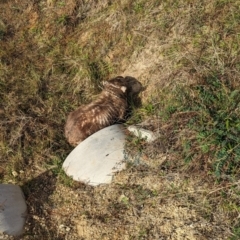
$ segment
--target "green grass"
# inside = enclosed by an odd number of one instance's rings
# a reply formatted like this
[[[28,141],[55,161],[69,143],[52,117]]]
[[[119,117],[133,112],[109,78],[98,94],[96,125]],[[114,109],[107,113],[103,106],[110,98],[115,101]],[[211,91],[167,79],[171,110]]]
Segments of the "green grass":
[[[195,116],[189,118],[188,123],[185,128],[194,132],[194,136],[192,136],[191,140],[186,138],[182,143],[183,151],[183,157],[188,164],[190,162],[195,165],[202,164],[210,164],[210,169],[206,169],[214,172],[214,175],[218,178],[220,178],[222,174],[234,175],[239,174],[240,144],[239,146],[240,138],[240,113],[239,109],[240,103],[239,90],[234,88],[231,83],[231,81],[221,80],[222,76],[217,76],[213,75],[205,78],[195,85],[190,87],[180,87],[175,94],[176,98],[175,107],[171,105],[166,107],[166,114],[180,112],[184,112],[187,118],[189,113],[194,112]],[[204,163],[205,159],[208,163]]]
[[[240,228],[237,226],[236,226],[233,231],[233,236],[229,239],[232,240],[236,240],[240,238]]]
[[[211,189],[210,193],[204,191],[200,198],[207,201],[203,203],[198,202],[195,196],[194,204],[200,208],[199,212],[209,220],[215,212],[225,211],[227,225],[231,225],[233,235],[232,239],[239,238],[239,224],[235,221],[239,213],[239,191],[237,185],[240,174],[240,54],[240,17],[238,1],[228,0],[201,1],[169,0],[165,1],[153,0],[145,2],[141,0],[112,2],[48,1],[34,1],[24,0],[18,3],[3,1],[0,4],[0,179],[1,183],[11,182],[25,187],[28,197],[38,184],[45,181],[47,186],[51,176],[57,186],[75,191],[73,181],[65,175],[61,167],[63,161],[72,149],[65,140],[63,130],[67,114],[80,105],[92,101],[101,90],[101,82],[110,78],[124,73],[136,75],[147,89],[141,94],[142,105],[132,107],[132,115],[126,124],[138,124],[147,119],[154,120],[156,129],[160,131],[165,150],[161,152],[169,157],[162,165],[146,171],[141,170],[142,157],[150,146],[143,140],[129,135],[126,146],[133,156],[134,162],[129,164],[125,174],[137,176],[123,188],[118,189],[123,197],[119,204],[114,197],[116,193],[113,189],[106,198],[114,204],[103,203],[104,206],[111,206],[112,215],[120,211],[124,220],[132,207],[138,207],[154,200],[156,205],[161,192],[139,185],[143,173],[160,177],[159,184],[172,171],[188,176],[190,182],[197,178],[202,183],[213,185],[217,190]],[[83,208],[91,202],[99,211],[89,210],[89,216],[100,216],[102,211],[95,199],[102,194],[82,187],[80,194],[87,201],[79,203]],[[132,233],[132,239],[151,239],[151,225],[146,226],[141,232],[142,222]],[[163,192],[170,201],[173,197],[184,198],[181,187]],[[116,228],[118,223],[115,217],[106,215],[106,222]],[[48,231],[39,226],[40,235]],[[53,186],[50,194],[57,194]],[[59,231],[53,228],[53,233]],[[34,234],[33,228],[29,234]]]

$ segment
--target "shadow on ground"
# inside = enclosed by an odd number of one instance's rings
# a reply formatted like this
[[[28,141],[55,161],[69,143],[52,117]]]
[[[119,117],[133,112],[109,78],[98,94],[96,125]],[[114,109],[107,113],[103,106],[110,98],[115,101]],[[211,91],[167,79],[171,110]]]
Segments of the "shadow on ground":
[[[56,187],[57,177],[50,170],[43,173],[37,177],[27,182],[21,186],[23,190],[25,196],[28,209],[28,215],[26,224],[25,231],[23,238],[26,239],[55,239],[59,240],[66,239],[58,232],[58,226],[54,225],[54,224],[51,218],[54,211],[54,206],[50,198]]]

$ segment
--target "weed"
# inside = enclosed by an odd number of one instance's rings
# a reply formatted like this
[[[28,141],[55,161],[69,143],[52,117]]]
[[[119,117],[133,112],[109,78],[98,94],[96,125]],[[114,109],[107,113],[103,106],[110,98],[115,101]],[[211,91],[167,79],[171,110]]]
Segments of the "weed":
[[[144,10],[144,4],[141,2],[137,2],[135,3],[133,8],[136,13],[139,14],[143,12]]]
[[[67,24],[69,20],[69,16],[65,15],[60,16],[57,20],[57,22],[58,24],[67,25]]]
[[[140,240],[141,239],[145,239],[145,238],[148,234],[147,235],[147,231],[144,227],[143,225],[142,227],[138,234],[138,239]]]
[[[229,239],[232,240],[238,240],[240,237],[240,226],[235,226],[233,230],[233,236]]]
[[[138,201],[140,203],[145,200],[149,198],[154,197],[157,195],[156,191],[153,191],[149,189],[144,188],[140,185],[138,186],[134,186],[134,195],[135,197]]]
[[[54,157],[46,164],[45,165],[46,169],[52,173],[53,175],[53,176],[57,177],[59,182],[65,185],[65,186],[72,187],[74,183],[73,179],[66,175],[66,174],[62,168],[62,164],[63,162],[60,158],[56,157]]]
[[[65,1],[57,1],[57,6],[62,7],[64,7],[66,5]]]
[[[130,205],[129,200],[129,198],[123,195],[123,197],[122,195],[120,200],[124,205],[129,206]]]
[[[154,107],[153,103],[150,102],[148,103],[144,106],[144,110],[146,113],[146,115],[149,115],[147,116],[152,115],[155,113],[155,105]]]

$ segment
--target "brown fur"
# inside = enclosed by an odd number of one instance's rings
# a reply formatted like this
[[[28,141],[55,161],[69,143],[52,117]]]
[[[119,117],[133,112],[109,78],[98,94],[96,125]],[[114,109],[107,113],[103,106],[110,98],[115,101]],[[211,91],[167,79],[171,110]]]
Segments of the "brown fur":
[[[75,146],[92,134],[103,128],[111,125],[118,122],[125,120],[126,113],[128,108],[128,97],[137,95],[142,89],[142,85],[135,78],[129,77],[124,77],[119,76],[103,83],[104,87],[102,91],[97,99],[91,103],[87,105],[81,106],[77,109],[69,114],[65,127],[65,135],[68,141],[71,145]]]

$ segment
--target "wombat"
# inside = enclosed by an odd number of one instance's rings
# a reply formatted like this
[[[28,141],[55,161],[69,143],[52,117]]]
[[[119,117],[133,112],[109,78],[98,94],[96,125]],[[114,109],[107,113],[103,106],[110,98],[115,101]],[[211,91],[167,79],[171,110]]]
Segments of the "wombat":
[[[143,89],[142,84],[134,78],[129,76],[124,77],[118,76],[114,78],[103,82],[103,89],[96,100],[89,104],[81,106],[74,111],[70,113],[67,119],[65,127],[65,136],[70,144],[74,146],[78,145],[82,141],[97,131],[102,129],[115,123],[124,122],[122,121],[126,120],[126,115],[129,108],[128,103],[129,98],[133,98],[137,96]]]

